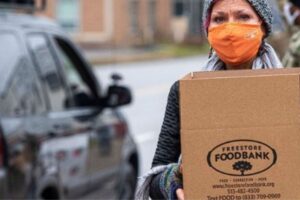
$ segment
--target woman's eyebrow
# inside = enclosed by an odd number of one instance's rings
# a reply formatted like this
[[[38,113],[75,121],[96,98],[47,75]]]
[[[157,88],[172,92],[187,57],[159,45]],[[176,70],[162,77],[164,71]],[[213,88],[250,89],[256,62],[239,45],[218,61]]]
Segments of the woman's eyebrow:
[[[237,10],[234,12],[240,14],[249,13],[249,10],[243,9],[241,10]]]
[[[215,11],[211,14],[214,15],[226,15],[226,12],[222,11]]]

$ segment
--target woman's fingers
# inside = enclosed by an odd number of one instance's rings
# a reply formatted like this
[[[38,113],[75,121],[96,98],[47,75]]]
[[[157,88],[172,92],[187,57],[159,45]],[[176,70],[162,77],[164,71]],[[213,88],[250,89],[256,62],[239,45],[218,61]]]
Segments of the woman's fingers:
[[[180,200],[184,200],[184,193],[183,189],[179,188],[181,189],[177,189],[176,191],[177,199]],[[182,162],[179,167],[180,178],[181,177],[182,177],[183,167]],[[182,182],[182,178],[181,179]]]
[[[184,193],[183,189],[178,189],[177,188],[176,193],[178,200],[184,200]]]

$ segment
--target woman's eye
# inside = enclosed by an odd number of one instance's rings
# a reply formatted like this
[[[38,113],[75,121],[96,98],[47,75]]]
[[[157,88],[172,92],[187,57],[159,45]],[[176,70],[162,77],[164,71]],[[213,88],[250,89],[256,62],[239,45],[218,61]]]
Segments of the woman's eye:
[[[217,23],[221,23],[225,21],[224,17],[214,17],[213,20],[213,22]]]
[[[246,21],[250,19],[250,16],[248,15],[240,15],[240,17],[239,18],[244,21]]]

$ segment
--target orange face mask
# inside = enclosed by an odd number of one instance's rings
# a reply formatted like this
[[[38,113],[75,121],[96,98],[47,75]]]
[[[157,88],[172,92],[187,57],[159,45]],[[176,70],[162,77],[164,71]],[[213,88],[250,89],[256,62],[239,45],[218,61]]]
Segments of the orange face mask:
[[[256,56],[260,47],[262,40],[263,36],[263,32],[260,24],[253,24],[231,23],[226,23],[213,28],[209,29],[208,39],[211,45],[216,52],[220,59],[227,64],[236,65],[242,64],[250,60]]]

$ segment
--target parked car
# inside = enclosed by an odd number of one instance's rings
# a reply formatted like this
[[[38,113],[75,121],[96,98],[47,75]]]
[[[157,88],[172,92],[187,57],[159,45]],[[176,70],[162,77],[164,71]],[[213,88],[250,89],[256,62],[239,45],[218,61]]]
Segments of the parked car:
[[[75,45],[57,25],[47,19],[31,15],[8,13],[0,13],[0,176],[0,199],[67,199],[71,198],[88,199],[132,199],[134,193],[139,166],[137,147],[129,133],[127,121],[118,108],[131,102],[130,90],[120,84],[121,77],[115,74],[112,78],[112,84],[105,90],[101,88],[91,68]]]

